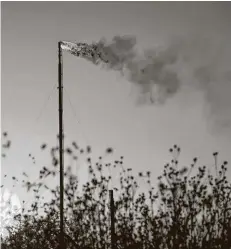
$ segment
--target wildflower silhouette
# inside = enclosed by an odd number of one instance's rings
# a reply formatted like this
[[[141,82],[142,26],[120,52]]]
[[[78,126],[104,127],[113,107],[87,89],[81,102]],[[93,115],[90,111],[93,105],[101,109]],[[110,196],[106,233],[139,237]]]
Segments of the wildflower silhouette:
[[[89,176],[88,181],[81,187],[79,183],[79,176],[73,175],[71,167],[65,167],[65,187],[64,191],[65,197],[65,241],[67,249],[79,248],[88,249],[106,249],[111,247],[110,240],[110,209],[108,201],[109,185],[114,178],[114,173],[108,174],[108,172],[119,172],[119,182],[112,188],[115,192],[115,222],[116,248],[121,249],[153,249],[158,248],[165,249],[225,249],[231,247],[231,186],[226,177],[228,161],[224,161],[220,166],[215,159],[214,173],[210,173],[206,166],[200,166],[197,158],[193,159],[190,167],[180,166],[180,157],[181,149],[175,144],[169,151],[172,156],[172,161],[164,166],[162,175],[157,177],[158,185],[153,185],[151,171],[139,172],[138,176],[133,174],[132,168],[124,168],[124,157],[105,163],[102,155],[95,163],[90,154],[91,150],[82,148],[73,141],[72,147],[66,147],[65,152],[67,157],[76,158],[86,157]],[[35,193],[34,201],[30,207],[23,206],[23,213],[14,216],[17,222],[8,229],[8,236],[2,238],[2,248],[25,248],[36,249],[41,248],[45,249],[58,248],[59,242],[59,187],[51,188],[43,183],[42,179],[57,177],[58,173],[58,147],[52,147],[51,152],[53,167],[41,167],[39,182],[30,182],[25,174],[26,189]],[[44,201],[42,194],[44,190],[50,191],[50,200]],[[140,181],[146,181],[147,190],[142,192],[139,187]]]

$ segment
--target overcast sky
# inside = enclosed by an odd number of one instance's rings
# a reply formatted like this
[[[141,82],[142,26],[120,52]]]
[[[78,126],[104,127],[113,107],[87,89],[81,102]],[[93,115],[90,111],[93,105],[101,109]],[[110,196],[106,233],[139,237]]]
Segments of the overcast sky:
[[[2,131],[8,131],[13,144],[6,159],[2,160],[2,174],[20,175],[22,171],[28,172],[36,179],[39,168],[49,163],[49,156],[40,152],[40,144],[45,141],[50,146],[56,145],[56,136],[58,132],[57,79],[57,42],[61,40],[77,41],[90,43],[105,37],[108,41],[116,35],[133,35],[137,37],[137,47],[139,51],[170,42],[171,37],[185,36],[190,38],[195,36],[208,38],[208,47],[213,41],[219,59],[214,71],[230,72],[228,61],[231,41],[230,27],[231,19],[231,3],[173,2],[129,2],[125,3],[117,2],[2,2],[2,37],[2,73],[1,77],[2,95]],[[147,104],[136,105],[136,95],[131,83],[117,72],[103,70],[87,61],[64,53],[64,123],[67,145],[75,140],[82,146],[91,145],[97,156],[103,154],[107,146],[114,147],[116,157],[124,155],[126,167],[132,167],[135,171],[150,170],[156,175],[160,174],[164,165],[170,158],[168,150],[173,144],[178,144],[182,149],[181,160],[183,164],[190,164],[194,156],[198,156],[201,163],[212,167],[213,163],[212,152],[220,151],[220,160],[231,160],[231,152],[230,97],[230,74],[224,84],[214,80],[211,92],[194,86],[193,80],[180,67],[182,79],[189,82],[163,105],[159,106]],[[28,156],[29,152],[37,158],[35,166]],[[86,178],[86,173],[82,166],[80,173],[82,178]],[[51,97],[47,103],[46,100],[52,91]],[[7,182],[8,189],[13,184]],[[67,95],[71,101],[71,107]]]

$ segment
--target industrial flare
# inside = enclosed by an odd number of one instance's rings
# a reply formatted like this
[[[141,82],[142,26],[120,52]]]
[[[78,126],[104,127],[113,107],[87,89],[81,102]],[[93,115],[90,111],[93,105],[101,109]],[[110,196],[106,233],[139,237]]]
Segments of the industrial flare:
[[[83,43],[75,43],[64,41],[62,43],[62,49],[67,51],[74,55],[87,59],[93,63],[102,65],[104,69],[120,71],[119,72],[131,82],[133,86],[136,86],[141,94],[149,94],[151,102],[164,104],[168,99],[176,95],[180,90],[182,85],[187,85],[203,92],[205,103],[209,108],[209,112],[224,123],[231,123],[231,113],[230,108],[231,102],[230,93],[231,89],[230,50],[222,51],[221,48],[226,48],[225,44],[217,44],[211,40],[200,38],[196,36],[184,38],[180,38],[172,39],[162,46],[146,50],[143,54],[139,54],[135,47],[137,39],[133,36],[115,36],[109,43],[104,39],[91,44]]]
[[[63,50],[67,51],[76,56],[84,58],[91,61],[91,62],[95,64],[99,64],[101,62],[107,63],[107,61],[105,58],[105,56],[100,48],[100,47],[95,44],[92,44],[90,45],[86,43],[75,43],[66,41],[62,41],[62,45],[61,46]]]
[[[100,64],[107,69],[119,71],[123,76],[126,71],[126,75],[129,81],[136,84],[140,89],[142,93],[150,93],[150,99],[153,103],[157,96],[153,96],[154,89],[156,94],[157,95],[162,95],[162,100],[165,100],[168,96],[175,94],[179,86],[179,82],[177,78],[177,74],[168,68],[166,68],[167,65],[171,65],[175,60],[175,54],[168,50],[163,53],[156,54],[156,51],[150,51],[141,58],[135,49],[136,39],[134,36],[115,36],[110,43],[103,39],[96,43],[89,44],[85,43],[76,43],[65,41],[62,42],[62,49],[76,56],[84,58],[95,64]]]

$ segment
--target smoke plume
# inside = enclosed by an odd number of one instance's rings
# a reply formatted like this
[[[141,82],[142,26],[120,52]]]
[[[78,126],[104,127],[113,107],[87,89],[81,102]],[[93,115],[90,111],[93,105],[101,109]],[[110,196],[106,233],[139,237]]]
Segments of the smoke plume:
[[[231,97],[230,99],[231,88],[230,49],[225,47],[226,43],[205,38],[198,38],[197,36],[189,38],[178,38],[171,39],[165,44],[161,46],[157,46],[139,53],[136,47],[136,37],[132,36],[116,36],[109,42],[102,38],[98,43],[94,43],[89,45],[85,43],[74,43],[63,42],[63,48],[70,51],[74,55],[83,57],[96,64],[103,62],[102,64],[105,69],[118,71],[140,90],[140,94],[149,94],[151,103],[164,103],[170,98],[177,95],[183,85],[188,85],[196,90],[202,91],[207,108],[217,121],[224,126],[231,126]]]

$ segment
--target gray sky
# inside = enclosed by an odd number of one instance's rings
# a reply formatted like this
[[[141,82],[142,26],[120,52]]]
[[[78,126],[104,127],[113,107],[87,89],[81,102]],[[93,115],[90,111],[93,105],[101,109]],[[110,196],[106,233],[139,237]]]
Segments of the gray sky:
[[[160,174],[164,165],[170,158],[168,148],[176,143],[182,148],[181,163],[190,164],[193,157],[198,156],[201,163],[212,167],[213,163],[212,152],[219,151],[221,160],[231,160],[231,128],[229,124],[231,115],[229,106],[230,102],[230,78],[222,83],[218,80],[223,71],[230,71],[228,62],[230,51],[231,37],[229,25],[231,21],[231,3],[173,2],[100,2],[2,2],[2,97],[2,130],[8,131],[13,143],[7,158],[2,161],[2,174],[6,173],[18,175],[24,170],[32,175],[36,179],[39,168],[49,163],[49,156],[40,152],[40,144],[45,141],[51,146],[55,145],[58,128],[57,92],[55,87],[48,103],[40,116],[40,111],[57,81],[57,41],[62,40],[77,41],[90,43],[104,37],[109,40],[116,35],[136,35],[138,51],[169,42],[171,37],[183,36],[195,39],[205,36],[214,44],[218,57],[214,72],[218,72],[209,91],[193,86],[193,80],[184,68],[180,68],[182,81],[188,83],[163,105],[136,105],[133,85],[117,72],[103,70],[87,61],[65,53],[64,58],[64,123],[66,138],[65,143],[70,144],[74,139],[82,146],[91,145],[97,156],[104,154],[105,147],[112,146],[115,150],[115,156],[125,155],[126,167],[132,167],[136,172],[140,170],[151,170],[155,176]],[[35,166],[28,156],[29,152],[37,158]],[[76,113],[75,117],[69,103],[68,94]],[[80,172],[82,178],[87,178],[83,166]],[[199,57],[209,61],[210,57],[203,57],[203,50]],[[13,191],[20,193],[19,189]],[[11,184],[7,183],[9,189]]]

